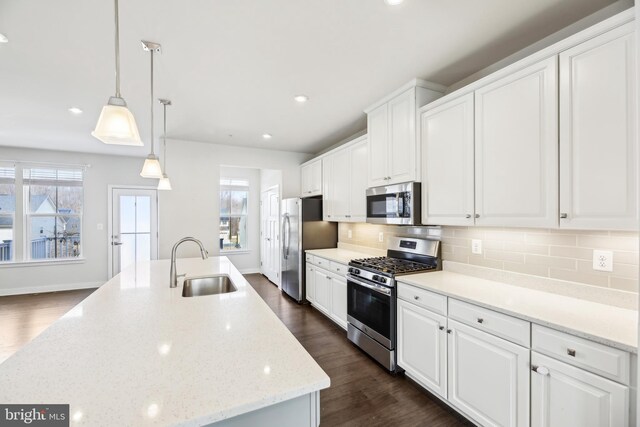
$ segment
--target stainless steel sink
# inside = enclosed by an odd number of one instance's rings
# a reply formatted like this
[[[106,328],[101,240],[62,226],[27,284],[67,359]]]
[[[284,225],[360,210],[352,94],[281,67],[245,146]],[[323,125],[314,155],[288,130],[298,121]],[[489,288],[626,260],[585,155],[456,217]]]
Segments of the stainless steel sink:
[[[220,294],[238,291],[236,287],[227,275],[217,275],[213,276],[188,278],[184,280],[182,296],[185,297],[190,297]]]

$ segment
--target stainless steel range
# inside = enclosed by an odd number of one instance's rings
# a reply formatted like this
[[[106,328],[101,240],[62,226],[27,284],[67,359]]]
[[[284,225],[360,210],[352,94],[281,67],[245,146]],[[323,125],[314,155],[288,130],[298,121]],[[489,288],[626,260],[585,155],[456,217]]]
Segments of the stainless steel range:
[[[347,278],[348,292],[347,296],[348,338],[390,371],[396,371],[396,277],[403,275],[437,270],[441,269],[440,254],[440,242],[436,240],[402,237],[394,237],[390,241],[386,257],[381,257],[351,260]]]

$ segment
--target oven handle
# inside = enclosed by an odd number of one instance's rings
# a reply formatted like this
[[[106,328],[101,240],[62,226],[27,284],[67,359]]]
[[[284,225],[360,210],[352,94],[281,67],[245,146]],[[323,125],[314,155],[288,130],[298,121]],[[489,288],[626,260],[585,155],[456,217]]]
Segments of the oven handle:
[[[385,287],[367,283],[355,278],[355,277],[349,274],[347,276],[347,280],[353,282],[358,285],[365,287],[374,291],[388,296],[391,295],[391,289]]]

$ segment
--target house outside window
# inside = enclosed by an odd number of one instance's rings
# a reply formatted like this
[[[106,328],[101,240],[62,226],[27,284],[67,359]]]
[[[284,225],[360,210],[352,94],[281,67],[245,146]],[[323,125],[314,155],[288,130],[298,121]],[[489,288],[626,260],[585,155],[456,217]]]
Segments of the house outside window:
[[[0,166],[0,262],[7,262],[13,260],[15,247],[14,242],[15,205],[16,201],[15,192],[15,167],[4,167]]]
[[[220,250],[224,252],[245,251],[249,250],[248,243],[248,214],[249,182],[243,179],[229,178],[221,178],[220,183],[220,215],[219,234]]]
[[[23,173],[23,186],[25,205],[25,220],[26,242],[25,251],[28,259],[35,260],[45,260],[77,258],[81,256],[82,250],[81,238],[82,234],[83,188],[83,173],[82,169],[60,168],[24,168]]]

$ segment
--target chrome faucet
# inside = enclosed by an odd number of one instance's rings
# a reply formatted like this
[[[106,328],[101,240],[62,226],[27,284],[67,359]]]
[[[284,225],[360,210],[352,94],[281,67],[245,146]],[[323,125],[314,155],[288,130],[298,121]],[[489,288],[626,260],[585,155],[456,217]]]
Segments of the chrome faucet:
[[[177,288],[177,278],[178,276],[176,272],[176,254],[178,246],[184,242],[189,241],[194,242],[200,246],[201,255],[203,260],[208,258],[208,251],[204,247],[201,241],[192,237],[186,237],[181,239],[173,246],[171,254],[170,282],[170,288]]]

